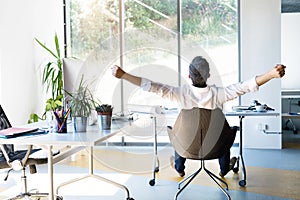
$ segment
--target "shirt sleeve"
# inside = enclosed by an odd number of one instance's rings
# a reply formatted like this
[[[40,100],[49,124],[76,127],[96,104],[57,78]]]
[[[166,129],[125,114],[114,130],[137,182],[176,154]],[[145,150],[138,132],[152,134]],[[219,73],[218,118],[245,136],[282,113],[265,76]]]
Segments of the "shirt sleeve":
[[[141,83],[140,87],[145,91],[150,91],[151,85],[151,81],[149,79],[143,78],[141,79]]]
[[[158,82],[154,82],[148,79],[144,78],[142,78],[140,87],[145,91],[152,92],[160,96],[165,99],[168,99],[172,101],[178,102],[180,101],[180,97],[179,93],[181,92],[180,88],[164,84]]]
[[[254,77],[250,79],[249,80],[240,82],[235,84],[230,85],[224,88],[224,93],[226,101],[228,101],[237,98],[237,97],[242,95],[246,93],[258,91],[259,88],[256,82],[256,78]]]

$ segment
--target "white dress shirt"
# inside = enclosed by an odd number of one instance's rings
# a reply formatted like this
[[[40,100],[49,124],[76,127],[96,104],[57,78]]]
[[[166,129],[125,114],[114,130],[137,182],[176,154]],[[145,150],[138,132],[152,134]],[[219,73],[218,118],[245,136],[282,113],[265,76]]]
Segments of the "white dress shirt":
[[[256,82],[255,77],[249,79],[249,80],[230,85],[226,87],[218,87],[214,85],[208,86],[204,88],[201,88],[190,85],[185,85],[181,87],[176,87],[152,81],[142,77],[141,88],[145,91],[147,91],[155,93],[163,98],[168,99],[174,102],[177,102],[179,106],[179,109],[190,109],[194,107],[209,109],[213,109],[218,108],[223,109],[223,104],[228,101],[236,98],[246,93],[251,92],[257,91],[259,87]]]

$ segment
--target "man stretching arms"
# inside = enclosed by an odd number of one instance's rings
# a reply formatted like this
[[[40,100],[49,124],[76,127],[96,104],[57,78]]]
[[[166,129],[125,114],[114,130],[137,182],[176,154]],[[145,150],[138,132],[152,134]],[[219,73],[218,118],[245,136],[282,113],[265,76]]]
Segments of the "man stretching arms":
[[[152,81],[142,77],[135,76],[124,71],[123,69],[116,65],[112,67],[112,75],[119,79],[123,79],[142,88],[143,90],[155,93],[162,97],[178,103],[179,109],[191,109],[194,107],[209,109],[223,108],[223,104],[228,101],[236,98],[246,93],[257,91],[259,87],[274,78],[280,78],[284,76],[286,67],[284,65],[278,64],[269,71],[264,74],[255,76],[249,80],[230,85],[226,87],[217,87],[214,85],[206,85],[207,80],[210,76],[210,70],[209,65],[205,58],[197,55],[192,61],[189,67],[189,77],[192,81],[192,85],[185,85],[181,87],[175,87]],[[230,160],[230,151],[228,151],[219,159],[220,171],[219,175],[222,177],[226,175],[234,166],[237,159],[234,157]],[[185,163],[186,159],[180,156],[175,151],[175,161],[172,157],[171,164],[180,176],[184,176]]]

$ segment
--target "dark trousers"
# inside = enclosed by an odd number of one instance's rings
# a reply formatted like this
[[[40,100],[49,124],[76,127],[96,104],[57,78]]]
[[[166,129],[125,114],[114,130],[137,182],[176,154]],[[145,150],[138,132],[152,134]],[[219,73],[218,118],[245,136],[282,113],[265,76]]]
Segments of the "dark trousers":
[[[230,150],[223,155],[223,156],[218,159],[219,160],[220,170],[222,174],[226,174],[227,173],[229,169],[230,159]],[[175,150],[175,168],[179,173],[183,172],[185,168],[185,164],[186,158],[181,157]]]

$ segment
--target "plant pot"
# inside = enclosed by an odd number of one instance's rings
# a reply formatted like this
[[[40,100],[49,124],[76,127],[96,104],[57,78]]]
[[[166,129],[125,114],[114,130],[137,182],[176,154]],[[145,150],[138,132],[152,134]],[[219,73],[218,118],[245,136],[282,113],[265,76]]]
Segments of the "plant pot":
[[[98,121],[99,129],[102,130],[110,130],[111,128],[112,117],[112,113],[111,112],[103,113],[98,112]]]
[[[87,117],[72,117],[72,121],[75,133],[76,132],[86,132],[87,128]]]

